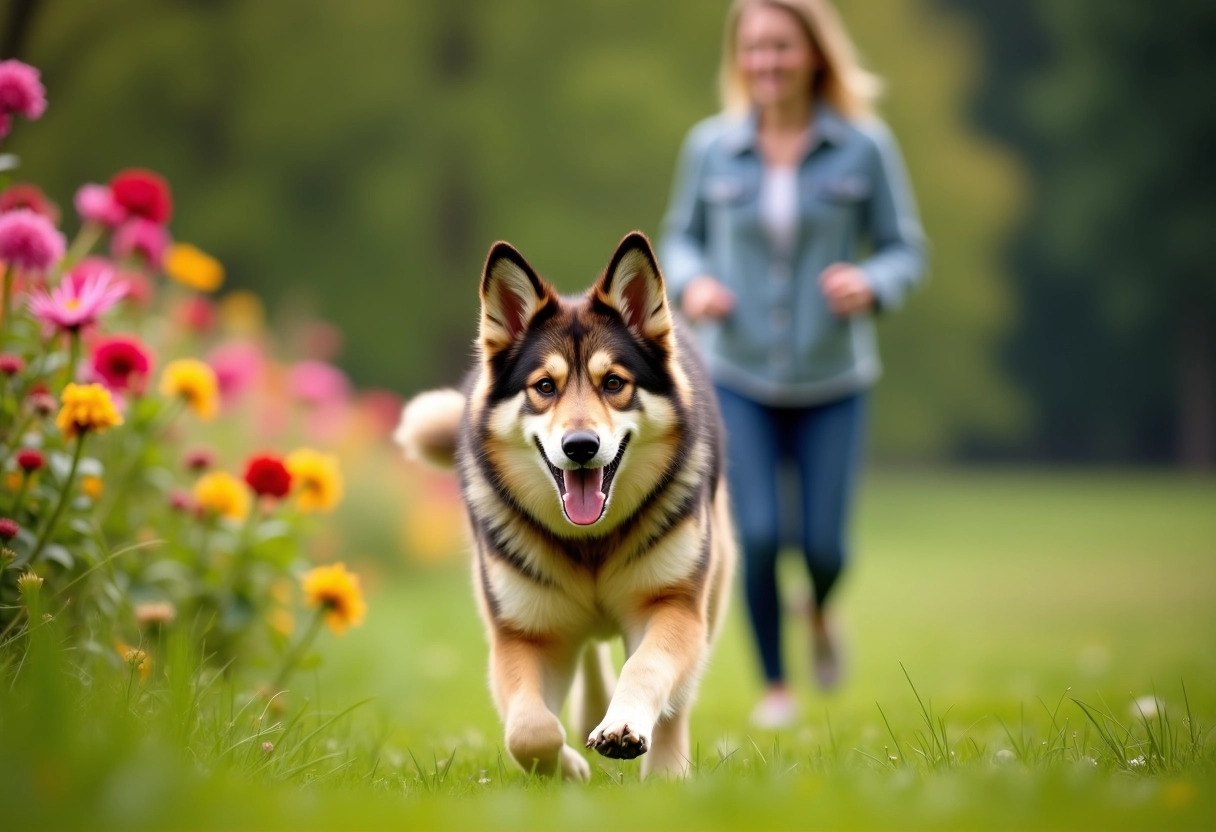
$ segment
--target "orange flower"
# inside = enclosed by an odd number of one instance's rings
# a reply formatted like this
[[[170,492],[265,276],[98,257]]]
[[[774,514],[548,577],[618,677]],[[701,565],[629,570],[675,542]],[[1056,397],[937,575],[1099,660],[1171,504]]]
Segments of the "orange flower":
[[[307,603],[325,610],[326,621],[335,634],[342,634],[348,626],[358,626],[366,615],[366,607],[357,575],[347,571],[344,563],[339,562],[332,565],[316,567],[305,574],[302,580],[302,587]]]
[[[191,244],[180,243],[174,245],[169,251],[165,259],[164,270],[173,279],[191,288],[205,292],[213,292],[222,285],[224,278],[224,269],[220,262]]]

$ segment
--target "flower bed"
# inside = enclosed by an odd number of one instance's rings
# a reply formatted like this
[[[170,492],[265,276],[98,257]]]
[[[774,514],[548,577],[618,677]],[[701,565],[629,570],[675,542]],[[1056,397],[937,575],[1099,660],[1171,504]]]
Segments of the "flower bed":
[[[84,184],[73,199],[80,223],[70,244],[60,226],[60,210],[34,184],[0,182],[0,478],[0,667],[19,668],[34,630],[52,624],[71,648],[118,672],[133,670],[144,684],[162,667],[167,635],[188,647],[207,667],[252,672],[279,688],[302,660],[323,622],[337,632],[361,622],[365,608],[358,578],[340,563],[307,570],[304,546],[320,515],[332,511],[343,497],[343,479],[336,456],[321,449],[350,393],[345,374],[314,354],[287,366],[274,356],[282,350],[261,324],[261,303],[247,291],[214,298],[226,279],[222,264],[197,246],[174,241],[169,228],[175,203],[169,183],[153,171],[128,168],[102,184]],[[13,128],[13,118],[38,119],[47,106],[38,70],[11,59],[0,63],[0,138]],[[305,607],[312,623],[296,628],[296,615]],[[298,436],[307,445],[281,447]]]

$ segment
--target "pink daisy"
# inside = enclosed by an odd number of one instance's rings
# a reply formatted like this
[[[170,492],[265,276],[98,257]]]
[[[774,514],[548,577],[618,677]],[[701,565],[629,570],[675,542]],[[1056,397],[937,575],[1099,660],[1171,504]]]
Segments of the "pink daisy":
[[[0,111],[7,117],[13,112],[32,120],[40,118],[47,106],[45,91],[36,68],[17,60],[0,61]],[[6,117],[3,127],[6,134],[11,121]]]
[[[144,394],[152,365],[151,350],[136,337],[120,335],[99,340],[93,347],[91,358],[91,368],[94,375],[111,391],[128,392],[136,396]]]
[[[66,245],[64,237],[47,218],[31,210],[22,208],[0,214],[0,260],[30,271],[41,272],[48,269],[64,256]]]
[[[76,331],[95,322],[99,316],[124,297],[126,290],[126,283],[114,280],[112,271],[104,271],[77,278],[70,276],[58,286],[48,291],[36,291],[29,300],[29,311],[45,324],[69,331]]]
[[[74,204],[78,213],[85,221],[99,224],[111,229],[118,227],[128,218],[127,210],[118,202],[109,186],[89,183],[80,187],[74,196]]]
[[[124,222],[115,232],[112,240],[111,249],[112,256],[119,259],[135,254],[142,256],[152,267],[161,268],[165,253],[170,243],[169,235],[163,226],[141,217],[133,217]]]

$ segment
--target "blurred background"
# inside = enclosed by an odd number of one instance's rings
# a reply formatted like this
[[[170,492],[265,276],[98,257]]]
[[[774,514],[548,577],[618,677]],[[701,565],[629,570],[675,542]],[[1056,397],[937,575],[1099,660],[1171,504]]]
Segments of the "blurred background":
[[[513,241],[545,276],[567,292],[587,286],[629,228],[655,233],[666,202],[677,149],[686,129],[717,108],[714,81],[726,0],[510,0],[345,0],[123,0],[8,0],[0,7],[1,51],[39,66],[55,104],[39,125],[18,125],[6,148],[22,158],[20,178],[40,182],[69,216],[74,187],[134,164],[159,170],[183,194],[174,229],[226,263],[230,286],[259,291],[272,307],[319,315],[346,333],[340,362],[359,386],[385,387],[404,395],[458,379],[468,364],[477,310],[476,285],[485,251],[496,238]],[[881,326],[887,373],[877,392],[874,454],[881,461],[1015,460],[1162,464],[1211,469],[1216,463],[1216,212],[1213,177],[1216,110],[1206,103],[1216,68],[1216,5],[1178,0],[1167,15],[1155,4],[1005,0],[838,0],[837,5],[869,65],[888,81],[882,110],[903,146],[933,247],[931,280],[907,308]]]

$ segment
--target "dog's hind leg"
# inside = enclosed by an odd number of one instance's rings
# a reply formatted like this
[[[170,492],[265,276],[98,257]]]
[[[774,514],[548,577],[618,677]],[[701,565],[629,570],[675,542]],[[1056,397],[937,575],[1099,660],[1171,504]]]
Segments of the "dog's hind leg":
[[[689,742],[689,730],[688,707],[683,707],[674,714],[666,715],[657,722],[654,729],[652,749],[642,759],[642,777],[665,776],[669,778],[684,777],[688,775],[691,764]]]
[[[615,674],[612,667],[610,645],[606,642],[590,642],[583,652],[570,697],[570,720],[576,736],[585,737],[597,726],[606,712],[616,683]]]

